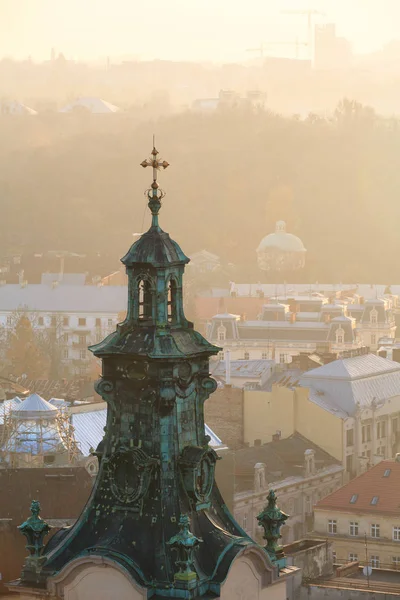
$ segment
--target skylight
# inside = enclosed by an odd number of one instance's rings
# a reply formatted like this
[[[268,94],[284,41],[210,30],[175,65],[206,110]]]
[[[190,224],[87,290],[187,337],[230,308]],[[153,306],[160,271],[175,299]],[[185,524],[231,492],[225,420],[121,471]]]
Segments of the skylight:
[[[389,477],[390,473],[391,473],[391,469],[386,469],[384,472],[383,477]]]
[[[354,504],[354,502],[355,504],[358,498],[358,494],[354,494],[354,496],[353,494],[350,500],[350,503]]]
[[[379,498],[378,496],[374,496],[372,499],[370,504],[373,505],[377,505]]]

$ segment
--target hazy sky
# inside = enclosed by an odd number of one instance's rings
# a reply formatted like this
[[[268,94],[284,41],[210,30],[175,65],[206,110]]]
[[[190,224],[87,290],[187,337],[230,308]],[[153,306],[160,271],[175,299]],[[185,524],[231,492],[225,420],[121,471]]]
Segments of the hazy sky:
[[[153,0],[149,1],[137,0],[0,0],[0,56],[9,55],[24,59],[29,55],[38,60],[50,58],[51,46],[63,52],[67,58],[90,59],[102,56],[135,55],[140,58],[155,58],[197,60],[239,60],[250,57],[245,51],[249,47],[258,46],[260,42],[291,41],[298,36],[300,40],[307,40],[306,16],[280,14],[282,9],[300,9],[310,7],[326,12],[328,17],[317,17],[321,20],[336,22],[338,34],[350,38],[356,51],[365,52],[379,48],[386,42],[400,37],[400,0]],[[286,47],[285,54],[291,51]]]

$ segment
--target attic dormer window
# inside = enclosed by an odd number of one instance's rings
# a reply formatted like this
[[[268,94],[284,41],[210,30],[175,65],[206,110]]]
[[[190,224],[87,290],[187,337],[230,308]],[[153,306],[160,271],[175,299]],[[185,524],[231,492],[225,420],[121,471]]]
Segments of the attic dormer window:
[[[377,322],[377,312],[374,308],[370,313],[370,320],[371,324],[376,324]]]
[[[172,324],[176,323],[177,317],[176,303],[177,301],[177,287],[175,279],[170,279],[168,286],[168,290],[167,313],[167,317],[168,323]]]
[[[152,318],[152,298],[151,285],[148,280],[140,280],[138,284],[138,320],[147,320]]]
[[[341,327],[337,329],[336,334],[336,342],[339,344],[343,344],[344,340],[344,331]]]
[[[221,324],[218,328],[217,333],[218,337],[218,341],[222,342],[225,341],[226,337],[226,328]]]

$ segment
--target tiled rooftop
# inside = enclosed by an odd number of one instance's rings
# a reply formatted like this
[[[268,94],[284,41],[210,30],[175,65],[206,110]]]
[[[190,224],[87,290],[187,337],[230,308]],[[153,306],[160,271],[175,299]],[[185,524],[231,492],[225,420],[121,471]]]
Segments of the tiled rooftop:
[[[331,510],[335,510],[343,512],[370,513],[400,515],[400,462],[392,460],[384,460],[369,470],[352,480],[347,484],[326,497],[316,504],[316,509]]]

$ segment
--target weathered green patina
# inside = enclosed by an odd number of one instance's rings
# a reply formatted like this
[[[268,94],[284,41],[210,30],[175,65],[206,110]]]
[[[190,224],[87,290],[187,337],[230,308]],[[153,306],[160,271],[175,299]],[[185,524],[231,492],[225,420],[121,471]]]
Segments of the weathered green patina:
[[[174,536],[169,540],[168,545],[177,552],[178,556],[176,563],[178,570],[174,577],[176,582],[183,582],[185,583],[197,581],[197,575],[194,569],[193,555],[196,548],[202,541],[190,532],[190,518],[186,515],[181,515],[179,522],[179,533]]]
[[[39,515],[41,510],[40,503],[33,499],[30,509],[32,514],[22,525],[18,526],[18,528],[27,540],[26,548],[32,557],[38,558],[41,556],[44,545],[44,540],[51,528]]]
[[[271,559],[275,563],[280,560],[281,562],[284,557],[282,549],[280,547],[278,542],[281,537],[280,532],[282,526],[288,518],[288,515],[282,512],[277,505],[277,498],[274,490],[270,490],[267,499],[267,504],[261,513],[257,516],[258,524],[264,528],[264,538],[267,542],[265,549]],[[280,564],[281,568],[285,564]]]
[[[217,456],[205,434],[204,419],[204,402],[217,387],[209,372],[209,358],[220,350],[205,340],[185,317],[183,308],[182,281],[185,266],[189,261],[180,248],[159,226],[158,217],[163,193],[157,182],[157,171],[169,165],[158,159],[158,151],[153,147],[151,158],[141,164],[153,167],[153,181],[148,192],[148,204],[152,214],[152,224],[148,232],[135,242],[123,259],[128,274],[128,307],[126,319],[102,342],[89,348],[102,362],[102,376],[95,388],[108,405],[107,422],[104,437],[94,453],[99,458],[99,472],[89,501],[75,526],[55,534],[45,549],[46,561],[40,573],[41,583],[79,556],[101,556],[113,560],[129,572],[136,581],[158,597],[179,598],[195,598],[217,593],[235,557],[247,547],[256,545],[234,520],[224,503],[214,479]],[[22,584],[29,584],[29,575],[22,574]],[[177,574],[176,549],[179,553]]]

